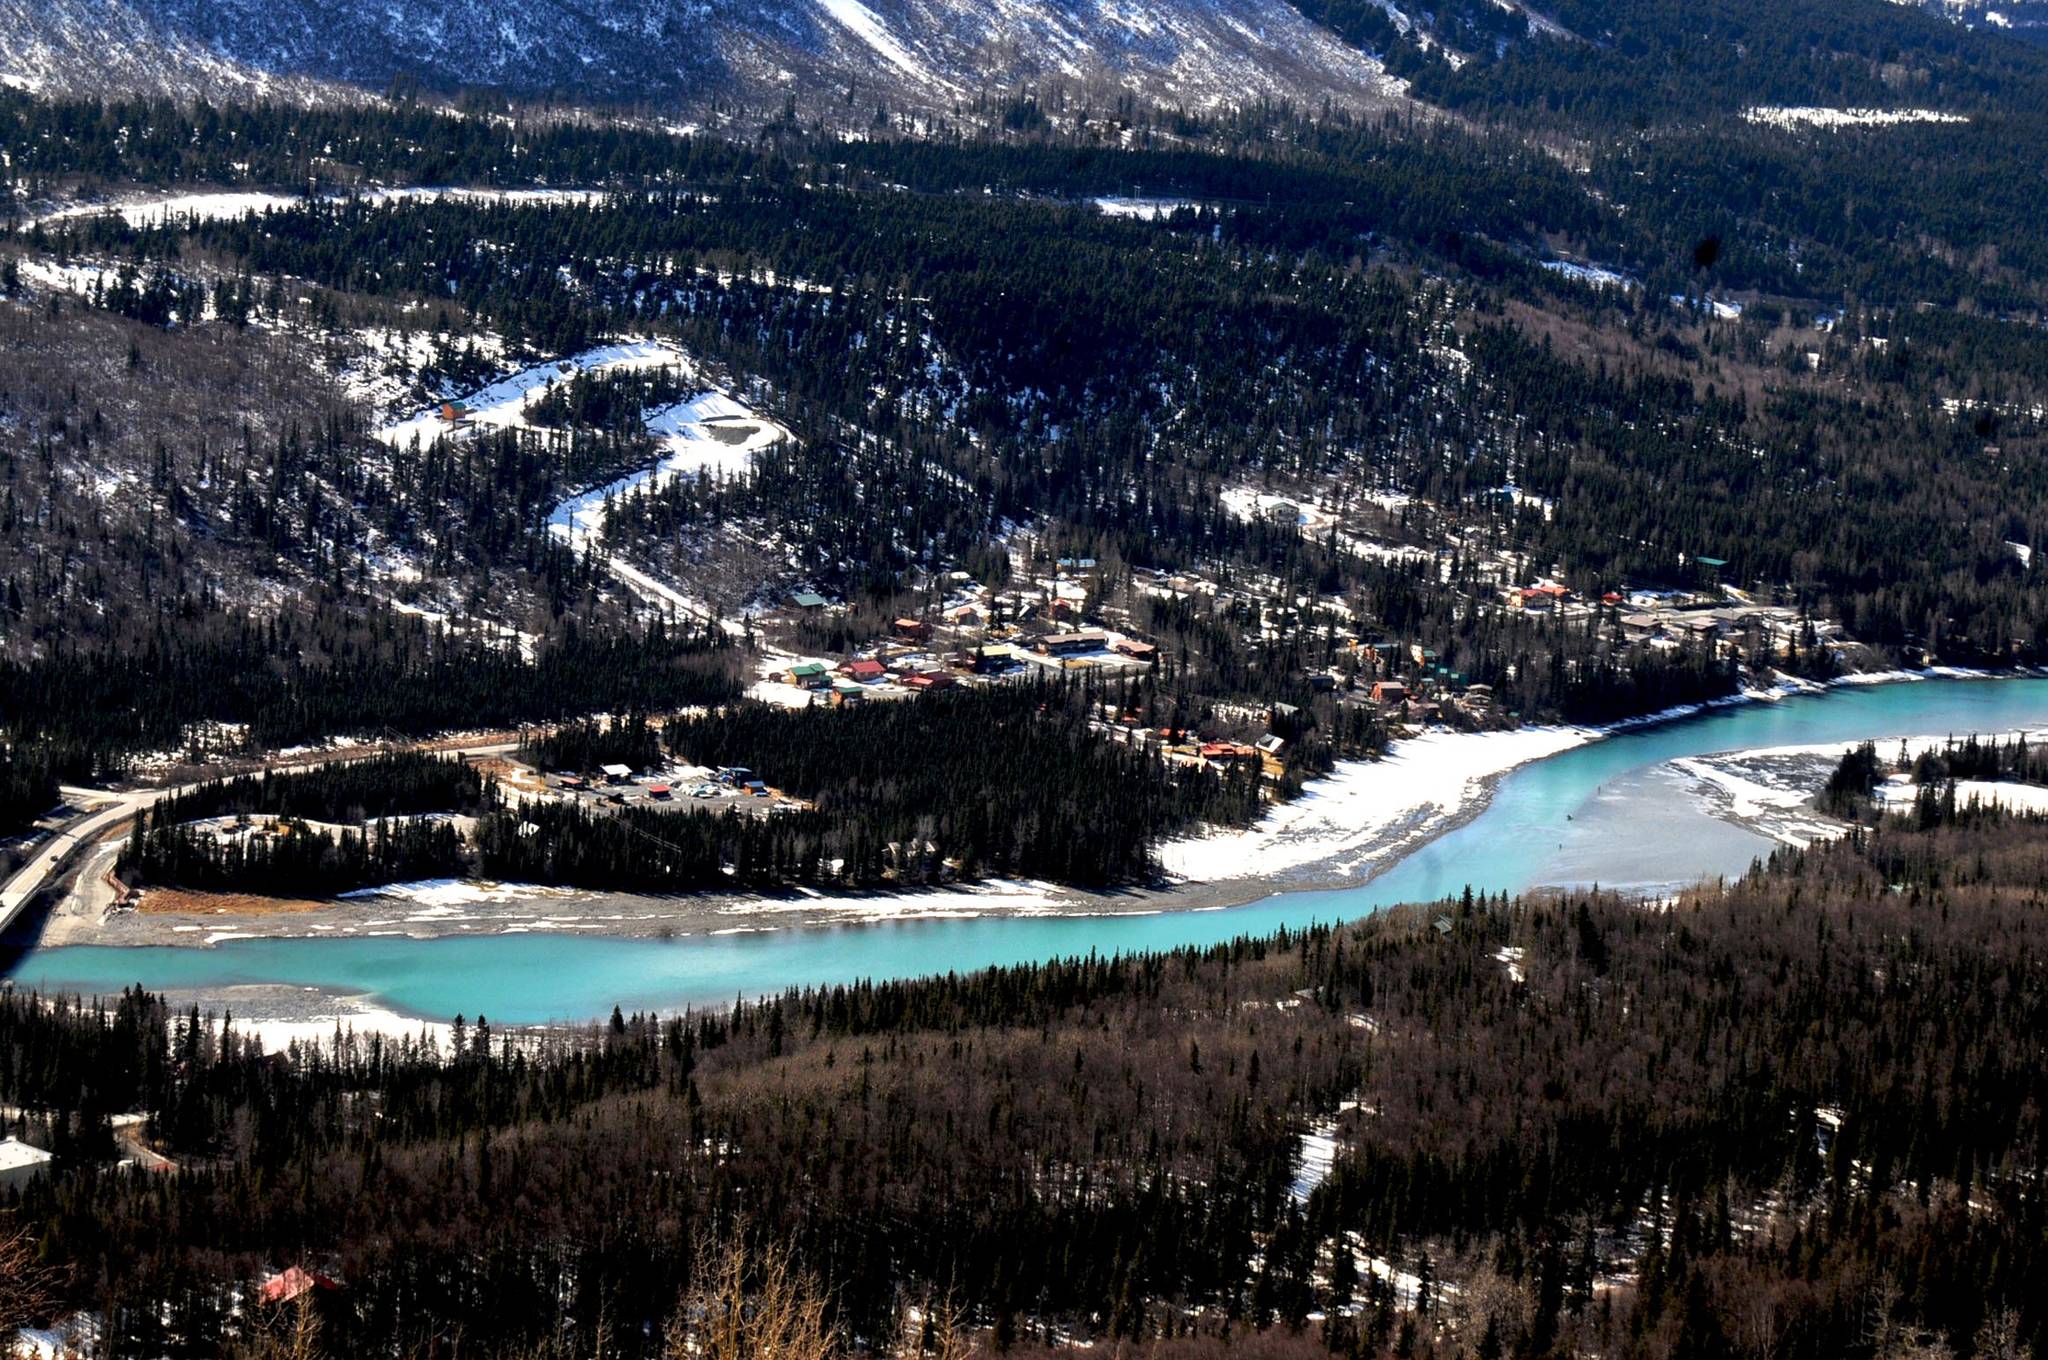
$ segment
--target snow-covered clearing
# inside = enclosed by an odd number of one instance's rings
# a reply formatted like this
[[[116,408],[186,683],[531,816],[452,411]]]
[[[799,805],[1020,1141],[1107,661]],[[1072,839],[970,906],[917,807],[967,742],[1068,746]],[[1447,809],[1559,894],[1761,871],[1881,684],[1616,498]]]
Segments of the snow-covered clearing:
[[[446,421],[438,404],[376,431],[375,438],[400,449],[417,439],[422,447],[468,428],[532,428],[525,416],[529,402],[555,384],[577,376],[674,367],[689,376],[696,369],[682,349],[661,340],[635,340],[604,346],[558,361],[540,364],[514,373],[460,399],[465,411],[462,425]]]
[[[1329,536],[1337,522],[1336,517],[1307,500],[1240,485],[1223,489],[1219,494],[1220,504],[1232,517],[1246,522],[1256,519],[1295,523],[1304,537],[1320,541]],[[1428,561],[1435,556],[1430,551],[1417,547],[1384,543],[1338,530],[1336,544],[1356,555],[1384,561]],[[1373,493],[1364,498],[1392,511],[1410,500],[1399,494]]]
[[[282,1053],[293,1044],[331,1043],[337,1033],[365,1038],[375,1035],[391,1039],[426,1039],[445,1049],[453,1032],[450,1024],[420,1020],[374,1004],[369,998],[327,996],[315,993],[320,1000],[315,1012],[301,1017],[248,1019],[237,1015],[236,1032],[256,1037],[266,1053]]]
[[[2015,813],[2032,814],[2048,812],[2048,787],[2029,784],[1974,780],[1959,780],[1954,783],[1957,806],[1964,807],[1974,801],[1987,807],[1998,806]],[[1876,792],[1877,800],[1890,810],[1907,810],[1913,806],[1922,788],[1901,775],[1881,784]]]
[[[549,532],[583,552],[598,549],[609,510],[621,498],[640,491],[657,490],[679,477],[744,472],[759,452],[789,437],[787,431],[708,383],[688,355],[670,342],[649,339],[620,342],[516,372],[460,400],[459,419],[448,420],[443,406],[435,406],[377,430],[376,437],[392,447],[423,446],[476,429],[534,429],[527,415],[531,403],[555,384],[578,376],[660,369],[676,369],[686,381],[705,385],[700,394],[646,416],[646,427],[662,449],[657,461],[611,482],[564,499],[550,515]],[[624,585],[650,603],[697,617],[709,617],[712,611],[702,602],[614,556],[607,557],[608,568]]]
[[[1540,262],[1543,269],[1597,289],[1616,288],[1627,291],[1640,287],[1640,282],[1628,274],[1608,267],[1562,260],[1548,260]]]
[[[1929,124],[1963,124],[1971,121],[1967,116],[1933,109],[1916,109],[1836,108],[1812,106],[1756,106],[1745,110],[1742,116],[1745,121],[1788,129],[1802,126],[1835,129],[1846,127],[1887,126],[1918,123]]]
[[[1330,776],[1310,781],[1296,800],[1273,806],[1255,826],[1165,842],[1157,850],[1162,865],[1175,878],[1222,880],[1264,876],[1314,865],[1355,876],[1374,870],[1446,828],[1483,796],[1489,781],[1517,766],[1593,741],[1601,734],[1585,727],[1527,727],[1508,732],[1470,733],[1431,731],[1398,740],[1381,761],[1343,761]]]
[[[1204,205],[1190,200],[1170,198],[1145,198],[1121,196],[1102,196],[1092,200],[1093,205],[1106,216],[1151,221],[1168,217],[1181,208],[1198,208]]]
[[[452,186],[378,187],[352,194],[336,193],[313,197],[262,191],[217,191],[73,204],[31,217],[24,226],[45,225],[65,220],[113,213],[137,229],[186,220],[215,220],[300,207],[310,203],[361,202],[378,205],[449,198],[475,202],[502,202],[520,204],[588,202],[606,197],[608,191],[579,189],[505,189]]]
[[[567,500],[558,507],[549,522],[556,532],[581,544],[602,528],[606,502],[637,490],[662,485],[678,476],[745,472],[757,453],[780,441],[785,433],[721,392],[712,391],[647,416],[647,431],[658,438],[664,451],[661,459],[649,468]]]
[[[1315,1120],[1302,1135],[1298,1146],[1296,1175],[1290,1189],[1291,1198],[1298,1204],[1306,1203],[1316,1188],[1326,1179],[1333,1167],[1339,1148],[1337,1129],[1342,1115],[1357,1108],[1357,1101],[1344,1101],[1337,1114]]]

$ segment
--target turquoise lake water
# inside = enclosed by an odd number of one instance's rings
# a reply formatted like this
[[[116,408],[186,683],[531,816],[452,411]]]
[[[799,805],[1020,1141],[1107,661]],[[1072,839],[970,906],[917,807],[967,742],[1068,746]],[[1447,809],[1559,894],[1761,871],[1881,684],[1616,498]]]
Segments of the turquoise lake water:
[[[421,1017],[486,1014],[499,1024],[578,1020],[624,1010],[669,1010],[805,985],[920,975],[1076,955],[1157,950],[1358,917],[1390,904],[1447,898],[1466,886],[1490,892],[1583,883],[1642,889],[1744,871],[1771,842],[1713,816],[1660,767],[1675,758],[1759,747],[2048,727],[2048,678],[1942,680],[1839,688],[1820,694],[1736,706],[1628,731],[1519,768],[1501,781],[1485,811],[1355,888],[1284,893],[1238,908],[1129,915],[924,920],[659,939],[524,934],[412,939],[402,937],[234,940],[209,948],[71,946],[30,951],[10,971],[17,985],[107,994],[137,982],[160,991],[287,983],[365,996]]]

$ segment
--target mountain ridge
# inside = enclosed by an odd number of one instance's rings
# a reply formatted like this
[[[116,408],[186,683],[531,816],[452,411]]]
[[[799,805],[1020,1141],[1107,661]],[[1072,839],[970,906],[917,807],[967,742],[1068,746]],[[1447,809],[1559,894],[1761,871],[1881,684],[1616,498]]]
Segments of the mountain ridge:
[[[406,0],[339,11],[307,0],[0,0],[0,82],[46,95],[289,95],[340,84],[375,90],[406,80],[439,88],[486,87],[523,97],[568,97],[691,109],[726,102],[942,113],[978,96],[994,96],[1053,78],[1105,93],[1200,109],[1275,100],[1373,109],[1397,101],[1403,88],[1376,59],[1310,20],[1285,0],[1007,0],[984,6],[960,0],[612,0]]]

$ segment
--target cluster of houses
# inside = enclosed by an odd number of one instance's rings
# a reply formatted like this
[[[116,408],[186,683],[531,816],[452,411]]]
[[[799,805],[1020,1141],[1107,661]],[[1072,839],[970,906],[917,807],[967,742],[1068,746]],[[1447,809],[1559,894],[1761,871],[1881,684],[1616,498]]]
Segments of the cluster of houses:
[[[1032,667],[1065,670],[1093,667],[1140,668],[1157,660],[1157,645],[1097,628],[1033,633],[1010,623],[990,625],[983,605],[971,602],[952,605],[940,614],[946,628],[963,635],[951,650],[934,645],[940,627],[927,619],[900,617],[892,620],[887,637],[865,652],[836,662],[814,659],[794,660],[770,678],[806,692],[838,706],[880,695],[895,697],[947,688],[971,679],[986,679],[1020,673]],[[799,609],[822,607],[822,598],[806,591],[791,598]]]

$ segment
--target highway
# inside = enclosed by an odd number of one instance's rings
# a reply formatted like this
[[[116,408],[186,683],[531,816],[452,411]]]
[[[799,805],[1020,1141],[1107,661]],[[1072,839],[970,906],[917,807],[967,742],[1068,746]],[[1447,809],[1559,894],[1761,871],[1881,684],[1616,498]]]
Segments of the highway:
[[[36,853],[0,889],[0,934],[5,932],[25,908],[45,887],[59,878],[75,854],[165,798],[200,787],[198,783],[119,793],[102,790],[66,787],[61,790],[67,801],[107,801],[105,806],[92,808],[37,847]],[[506,755],[518,749],[522,740],[488,740],[478,745],[440,739],[409,744],[350,748],[328,756],[294,756],[224,773],[221,777],[287,769],[307,769],[362,760],[401,750],[441,750],[451,754]]]

